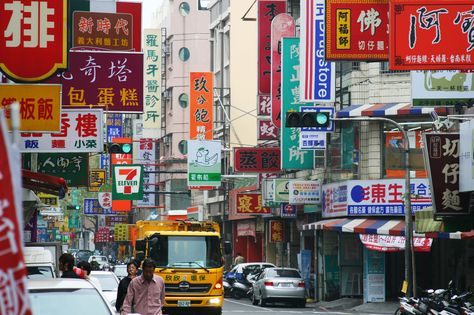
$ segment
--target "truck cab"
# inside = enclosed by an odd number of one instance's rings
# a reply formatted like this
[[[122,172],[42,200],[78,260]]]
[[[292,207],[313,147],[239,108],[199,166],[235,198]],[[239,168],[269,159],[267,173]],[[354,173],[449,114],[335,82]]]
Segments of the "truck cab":
[[[39,279],[56,278],[56,275],[53,257],[50,251],[42,247],[24,247],[24,257],[28,273],[28,279]]]

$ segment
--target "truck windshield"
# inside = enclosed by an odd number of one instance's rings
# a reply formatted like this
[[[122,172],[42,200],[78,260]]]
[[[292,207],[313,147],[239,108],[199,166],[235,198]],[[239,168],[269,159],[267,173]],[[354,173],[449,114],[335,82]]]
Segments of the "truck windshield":
[[[222,257],[220,247],[220,241],[218,237],[212,236],[168,236],[160,235],[155,237],[159,240],[155,243],[150,241],[149,255],[156,263],[157,267],[188,268],[198,269],[201,268],[216,268],[222,266]]]

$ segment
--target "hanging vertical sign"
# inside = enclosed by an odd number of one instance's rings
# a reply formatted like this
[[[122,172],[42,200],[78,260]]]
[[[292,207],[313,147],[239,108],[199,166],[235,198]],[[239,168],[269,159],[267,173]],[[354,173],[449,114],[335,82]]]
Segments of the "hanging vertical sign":
[[[267,116],[271,115],[271,108],[272,102],[271,104],[271,99],[270,95],[266,95],[259,94],[258,97],[258,116]]]
[[[269,94],[271,88],[270,84],[271,74],[271,25],[272,21],[278,14],[286,12],[286,0],[258,0],[258,19],[257,17],[258,37],[258,92],[264,94]]]
[[[299,69],[300,52],[299,47],[299,38],[282,38],[282,91],[281,140],[281,169],[313,169],[314,163],[314,151],[306,150],[299,150],[299,145],[300,129],[296,128],[285,128],[286,112],[291,111],[299,111],[301,105],[299,97],[299,91],[300,85],[298,69]]]
[[[284,222],[281,220],[270,220],[269,223],[270,227],[269,232],[270,230],[270,242],[273,243],[283,242],[284,240]]]
[[[335,63],[326,61],[325,56],[325,0],[301,0],[301,32],[300,57],[301,91],[300,98],[303,101],[330,102],[335,102]]]
[[[221,186],[221,141],[190,140],[188,143],[188,186]]]
[[[281,52],[281,39],[284,37],[294,37],[296,29],[295,22],[292,16],[286,13],[283,13],[276,16],[271,23],[271,104],[271,111],[272,121],[276,128],[281,128]]]
[[[162,48],[161,41],[161,29],[157,28],[155,29],[144,29],[144,100],[143,127],[149,129],[161,129],[161,77],[162,67],[161,52]]]
[[[190,117],[189,140],[213,140],[213,135],[212,125],[213,123],[213,72],[190,72]]]
[[[141,200],[143,197],[143,165],[134,165],[130,164],[128,165],[113,165],[112,176],[113,174],[113,179],[112,200]]]
[[[137,201],[137,207],[146,207],[155,206],[155,196],[154,192],[155,190],[156,180],[155,173],[149,173],[156,171],[156,167],[154,164],[156,160],[155,142],[151,139],[140,138],[138,145],[138,150],[137,159],[134,164],[142,164],[144,169],[144,173],[143,178],[144,178],[143,185],[144,194],[143,199]]]

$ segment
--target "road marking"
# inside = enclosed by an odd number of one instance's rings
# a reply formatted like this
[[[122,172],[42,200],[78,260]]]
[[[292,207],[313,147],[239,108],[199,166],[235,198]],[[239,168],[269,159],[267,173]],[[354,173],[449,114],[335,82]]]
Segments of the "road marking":
[[[264,310],[268,312],[272,312],[272,310],[264,307],[256,306],[255,306],[251,304],[250,305],[248,304],[243,303],[234,301],[233,300],[225,299],[226,302],[229,302],[240,305],[254,308],[260,310]]]

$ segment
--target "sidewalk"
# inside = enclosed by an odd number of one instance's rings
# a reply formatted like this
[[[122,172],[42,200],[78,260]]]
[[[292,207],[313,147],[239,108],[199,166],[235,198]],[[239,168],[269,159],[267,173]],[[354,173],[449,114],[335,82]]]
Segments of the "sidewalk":
[[[314,308],[321,311],[348,311],[360,313],[381,314],[394,314],[394,313],[398,306],[398,302],[393,301],[377,303],[363,303],[362,299],[350,298],[343,298],[329,302],[323,301],[315,303],[309,300],[307,303],[307,307]]]

